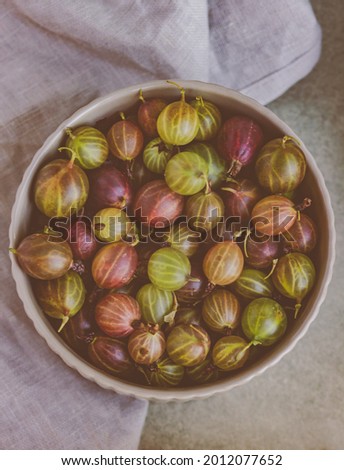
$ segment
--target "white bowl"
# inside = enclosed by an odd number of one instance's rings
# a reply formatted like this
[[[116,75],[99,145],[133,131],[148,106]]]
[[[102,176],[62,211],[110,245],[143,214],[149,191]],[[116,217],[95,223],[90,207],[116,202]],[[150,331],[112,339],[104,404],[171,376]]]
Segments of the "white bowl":
[[[95,368],[70,349],[54,330],[35,299],[29,279],[20,268],[15,256],[11,254],[12,274],[16,284],[18,294],[22,301],[26,312],[33,322],[37,331],[46,341],[51,349],[59,355],[67,365],[75,369],[84,377],[95,382],[102,387],[119,393],[147,399],[165,400],[189,400],[195,398],[205,397],[234,388],[245,383],[278,362],[302,338],[317,315],[325,297],[332,274],[335,255],[335,238],[334,217],[328,192],[322,175],[313,158],[293,131],[272,112],[252,99],[232,90],[219,86],[202,82],[176,80],[185,89],[187,99],[200,95],[204,98],[223,108],[227,108],[236,113],[248,115],[255,119],[272,135],[290,135],[295,137],[301,142],[307,160],[308,170],[303,184],[309,189],[316,206],[312,216],[317,219],[320,235],[317,250],[317,281],[298,319],[282,340],[261,359],[249,366],[217,382],[192,387],[164,390],[133,384],[112,376]],[[79,110],[61,124],[54,133],[49,136],[35,155],[23,178],[17,192],[9,230],[10,246],[16,247],[24,236],[28,234],[30,218],[34,208],[31,191],[34,178],[42,163],[49,160],[56,154],[56,150],[65,137],[64,131],[65,127],[75,127],[85,124],[93,124],[98,120],[129,108],[138,103],[138,91],[142,88],[144,96],[148,98],[153,96],[171,99],[179,99],[179,90],[164,81],[152,81],[116,91],[104,97],[97,99]]]

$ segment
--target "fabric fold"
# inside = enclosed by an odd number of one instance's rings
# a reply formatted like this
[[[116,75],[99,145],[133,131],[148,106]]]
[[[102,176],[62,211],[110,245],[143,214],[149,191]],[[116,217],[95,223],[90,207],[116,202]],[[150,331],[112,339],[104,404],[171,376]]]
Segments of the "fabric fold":
[[[0,394],[0,447],[10,449],[132,449],[137,447],[148,407],[147,402],[117,395],[86,380],[70,369],[53,353],[35,331],[16,294],[14,282],[11,278],[8,251],[8,225],[17,187],[34,154],[52,131],[72,113],[95,98],[119,88],[154,79],[192,79],[212,82],[239,90],[265,104],[278,96],[312,69],[320,54],[321,32],[308,0],[227,0],[175,0],[163,1],[104,0],[96,2],[86,1],[49,0],[43,1],[3,0],[0,12],[1,37],[0,46],[0,146],[1,150],[0,171],[1,200],[0,207],[4,222],[0,225],[2,245],[0,262],[1,282],[1,299],[0,360],[2,375]]]

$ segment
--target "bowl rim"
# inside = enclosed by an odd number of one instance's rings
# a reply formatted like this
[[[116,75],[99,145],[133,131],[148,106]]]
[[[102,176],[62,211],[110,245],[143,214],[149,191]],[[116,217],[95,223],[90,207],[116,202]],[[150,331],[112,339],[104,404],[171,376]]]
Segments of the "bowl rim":
[[[160,401],[186,401],[198,398],[204,398],[227,391],[244,384],[263,373],[282,359],[286,354],[292,350],[300,339],[304,336],[315,319],[326,296],[329,284],[331,280],[335,258],[335,243],[336,237],[334,215],[329,194],[322,174],[314,158],[309,152],[299,137],[279,118],[270,110],[255,100],[234,90],[219,85],[193,80],[170,79],[186,89],[192,89],[199,93],[219,93],[229,98],[240,102],[259,113],[284,131],[288,135],[295,137],[300,143],[306,155],[307,163],[316,179],[323,198],[323,202],[326,208],[329,226],[328,257],[321,285],[312,310],[308,315],[306,320],[283,347],[270,356],[257,363],[255,368],[251,368],[237,376],[232,376],[228,381],[224,380],[188,388],[179,388],[157,389],[126,382],[99,370],[71,350],[47,324],[42,315],[37,314],[36,307],[30,298],[25,296],[25,291],[21,285],[21,279],[23,275],[12,253],[10,253],[12,275],[16,285],[17,293],[23,304],[24,310],[33,323],[36,330],[40,336],[44,338],[49,347],[70,367],[77,371],[83,377],[96,383],[103,388],[122,394],[138,398]],[[94,100],[79,109],[61,123],[53,133],[49,135],[35,154],[30,164],[25,171],[16,193],[15,200],[11,213],[11,221],[9,229],[10,246],[14,246],[17,222],[16,216],[20,202],[22,192],[26,182],[32,178],[38,164],[46,155],[46,150],[50,143],[59,137],[66,127],[73,127],[73,122],[80,120],[98,106],[114,102],[121,96],[133,94],[141,89],[145,92],[171,87],[166,80],[155,80],[122,88]]]

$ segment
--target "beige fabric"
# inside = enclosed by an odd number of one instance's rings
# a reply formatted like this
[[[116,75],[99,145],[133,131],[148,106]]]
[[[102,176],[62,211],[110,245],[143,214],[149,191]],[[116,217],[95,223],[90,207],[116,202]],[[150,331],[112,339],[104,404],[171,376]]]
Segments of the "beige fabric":
[[[126,0],[73,0],[2,0],[0,8],[0,92],[0,160],[1,212],[1,303],[0,358],[1,370],[0,409],[0,447],[12,449],[136,448],[148,405],[144,402],[118,396],[86,381],[62,363],[33,329],[16,294],[7,254],[8,242],[7,233],[11,207],[24,170],[46,137],[71,113],[94,98],[124,86],[156,78],[179,78],[209,81],[239,89],[264,103],[274,99],[311,70],[320,55],[321,32],[307,0],[229,0],[225,1],[203,0],[138,1]]]

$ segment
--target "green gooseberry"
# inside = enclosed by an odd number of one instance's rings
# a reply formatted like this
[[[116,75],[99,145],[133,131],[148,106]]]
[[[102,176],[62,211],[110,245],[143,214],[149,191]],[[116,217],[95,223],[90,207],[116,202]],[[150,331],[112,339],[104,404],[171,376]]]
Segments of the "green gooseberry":
[[[277,290],[283,295],[289,298],[296,300],[295,311],[294,316],[296,317],[302,305],[302,301],[312,288],[315,282],[316,275],[315,266],[309,257],[302,253],[296,252],[292,252],[280,258],[272,275],[273,282]]]
[[[233,287],[237,294],[249,299],[253,299],[261,297],[272,297],[273,291],[273,286],[271,281],[264,272],[254,269],[248,268],[244,268],[239,278],[233,283]]]
[[[208,166],[205,160],[196,153],[192,152],[184,151],[173,156],[167,163],[165,171],[165,180],[170,189],[178,194],[185,195],[192,195],[199,192],[208,185]]]
[[[173,291],[180,289],[182,287],[190,280],[191,266],[190,262],[187,256],[181,252],[171,247],[165,247],[157,250],[152,254],[148,262],[148,276],[151,282],[157,287],[162,290]]]
[[[242,316],[241,323],[244,334],[250,340],[253,345],[259,344],[263,346],[270,346],[280,339],[285,333],[287,326],[287,317],[283,307],[275,301],[269,298],[262,297],[252,301],[245,309]]]
[[[171,322],[177,309],[177,305],[174,293],[170,291],[162,290],[155,286],[154,284],[148,283],[141,287],[136,294],[136,300],[138,301],[141,311],[143,321],[147,323],[163,325],[168,315]]]

